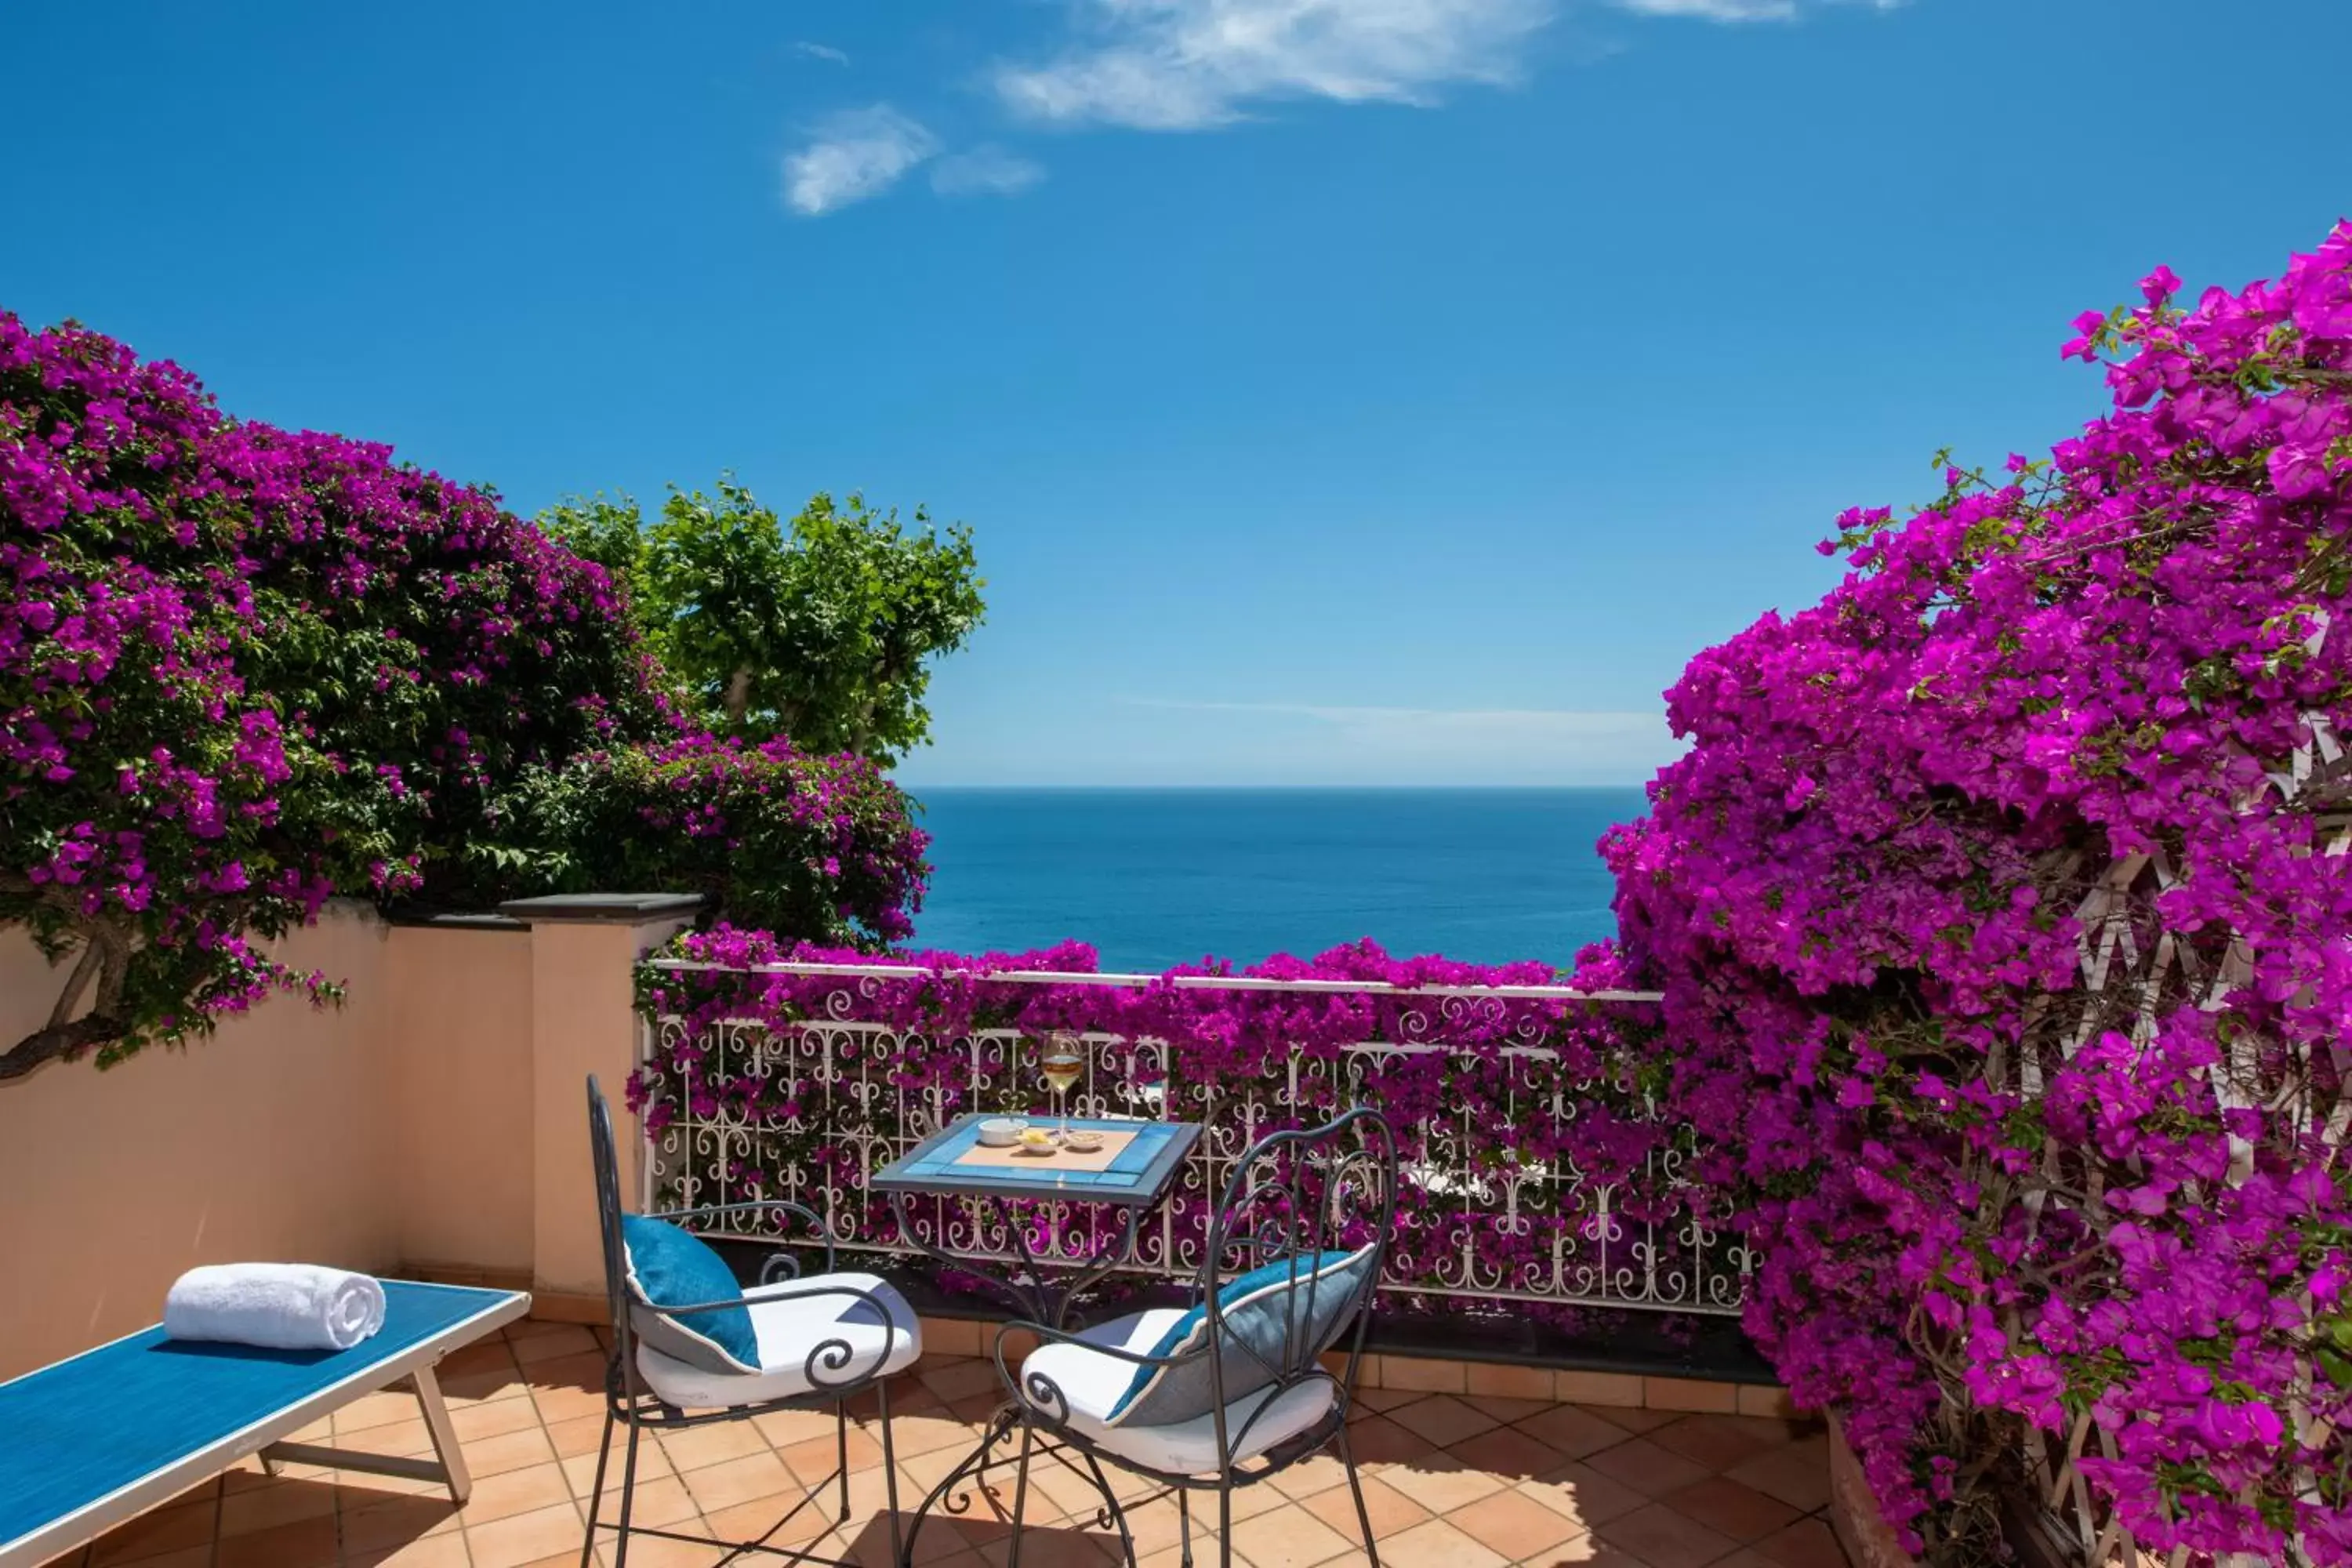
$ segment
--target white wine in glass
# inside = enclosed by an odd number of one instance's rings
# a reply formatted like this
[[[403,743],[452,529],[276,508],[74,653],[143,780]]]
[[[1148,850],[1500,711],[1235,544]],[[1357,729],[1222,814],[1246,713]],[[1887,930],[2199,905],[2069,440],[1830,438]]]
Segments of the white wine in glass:
[[[1067,1135],[1066,1093],[1077,1083],[1085,1069],[1085,1058],[1078,1037],[1066,1031],[1055,1031],[1047,1037],[1041,1050],[1039,1065],[1042,1077],[1055,1096],[1061,1124],[1060,1132],[1065,1139]]]

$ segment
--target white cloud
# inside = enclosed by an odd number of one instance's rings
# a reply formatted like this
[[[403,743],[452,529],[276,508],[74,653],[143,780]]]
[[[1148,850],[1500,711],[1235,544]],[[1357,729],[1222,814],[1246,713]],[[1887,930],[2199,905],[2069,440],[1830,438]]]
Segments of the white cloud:
[[[1294,715],[1338,722],[1379,722],[1434,720],[1481,723],[1562,723],[1583,726],[1658,721],[1657,712],[1622,710],[1494,709],[1438,709],[1399,707],[1339,705],[1282,701],[1222,701],[1182,699],[1133,698],[1126,700],[1137,705],[1201,711]]]
[[[1045,167],[993,144],[982,144],[940,160],[931,169],[930,181],[933,190],[942,195],[1011,195],[1026,189],[1045,179]]]
[[[1161,724],[1199,749],[1236,761],[1256,778],[1276,781],[1557,784],[1620,783],[1644,778],[1683,750],[1667,728],[1663,708],[1639,711],[1353,706],[1283,702],[1231,702],[1129,698],[1124,705],[1167,713]],[[1176,720],[1180,713],[1201,715],[1197,728]]]
[[[1793,20],[1803,10],[1829,3],[1859,4],[1879,11],[1897,10],[1906,0],[1614,0],[1621,8],[1643,16],[1664,17],[1689,17],[1724,23]]]
[[[1631,734],[1664,731],[1664,710],[1626,710],[1455,709],[1330,705],[1286,702],[1235,702],[1139,698],[1129,700],[1133,705],[1180,710],[1304,718],[1344,730],[1396,734],[1474,731],[1496,737],[1563,738]]]
[[[1025,119],[1068,124],[1101,123],[1162,131],[1201,130],[1245,119],[1257,105],[1288,100],[1429,104],[1449,86],[1510,84],[1524,75],[1523,55],[1568,0],[1070,0],[1079,37],[1049,59],[997,67],[991,80],[1003,104]],[[881,194],[919,165],[933,161],[930,184],[941,195],[1010,195],[1043,180],[1043,166],[991,142],[942,157],[940,141],[925,126],[886,103],[833,115],[784,160],[786,200],[803,216],[817,216]],[[1635,15],[1729,23],[1786,21],[1833,4],[1894,11],[1908,0],[1604,0]],[[808,57],[846,66],[845,51],[803,39],[792,47]]]
[[[807,216],[817,216],[878,195],[938,152],[938,141],[925,127],[885,103],[836,114],[819,124],[810,143],[784,159],[786,199],[796,211]]]
[[[1092,37],[1045,63],[1007,66],[995,72],[993,85],[1007,107],[1030,119],[1066,122],[1104,122],[1153,130],[1191,130],[1229,123],[1257,101],[1288,99],[1428,103],[1440,88],[1461,84],[1501,85],[1519,78],[1521,48],[1554,15],[1554,0],[1076,0]]]
[[[1797,13],[1796,0],[1615,0],[1621,8],[1643,16],[1674,17],[1685,16],[1725,22],[1734,22],[1791,19]]]

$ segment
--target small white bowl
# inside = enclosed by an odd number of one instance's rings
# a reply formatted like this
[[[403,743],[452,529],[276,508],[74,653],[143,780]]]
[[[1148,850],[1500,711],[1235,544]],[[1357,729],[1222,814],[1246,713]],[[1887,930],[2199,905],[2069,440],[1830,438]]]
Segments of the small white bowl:
[[[1024,1118],[997,1118],[982,1122],[977,1131],[978,1142],[983,1145],[992,1147],[1007,1147],[1018,1145],[1029,1125]]]

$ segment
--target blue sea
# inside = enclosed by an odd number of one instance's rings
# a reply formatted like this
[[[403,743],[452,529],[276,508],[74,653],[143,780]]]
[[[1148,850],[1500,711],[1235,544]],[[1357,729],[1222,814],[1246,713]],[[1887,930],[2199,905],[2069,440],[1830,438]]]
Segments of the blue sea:
[[[1487,963],[1533,959],[1566,968],[1581,944],[1615,933],[1613,886],[1594,848],[1603,830],[1646,809],[1642,789],[918,789],[937,868],[915,939],[919,946],[958,952],[1019,951],[1075,938],[1094,943],[1107,970],[1154,971],[1212,955],[1250,963],[1279,951],[1307,956],[1369,935],[1398,956],[1429,953]]]

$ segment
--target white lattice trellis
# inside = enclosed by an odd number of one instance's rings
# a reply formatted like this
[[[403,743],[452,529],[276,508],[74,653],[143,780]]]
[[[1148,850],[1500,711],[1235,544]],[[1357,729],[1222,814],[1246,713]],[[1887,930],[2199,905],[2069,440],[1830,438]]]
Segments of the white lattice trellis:
[[[2250,977],[2252,955],[2242,939],[2230,940],[2218,960],[2209,960],[2168,930],[2158,930],[2151,943],[2134,920],[2178,879],[2169,856],[2154,852],[2119,858],[2078,905],[2079,954],[2085,997],[2079,1022],[2059,1041],[2063,1059],[2070,1059],[2100,1031],[2127,1018],[2127,1032],[2137,1044],[2150,1040],[2167,1005],[2186,997],[2208,1010],[2227,1007],[2231,992]],[[2185,1548],[2158,1558],[2143,1550],[2093,1491],[2078,1465],[2087,1450],[2110,1458],[2117,1453],[2116,1439],[2084,1413],[2074,1420],[2063,1448],[2035,1432],[2027,1440],[2028,1470],[2043,1512],[2043,1536],[2095,1568],[2180,1568],[2190,1557]],[[2220,1105],[2287,1114],[2301,1127],[2321,1126],[2329,1147],[2340,1147],[2352,1119],[2352,1100],[2320,1105],[2307,1090],[2264,1102],[2252,1091],[2259,1074],[2256,1043],[2242,1032],[2209,1071]],[[2286,766],[2267,773],[2261,789],[2286,805],[2304,799],[2315,785],[2345,778],[2347,754],[2326,714],[2305,714],[2313,740],[2292,753]],[[2336,858],[2352,851],[2352,816],[2331,812],[2319,816],[2315,840],[2319,853]],[[2017,1063],[2019,1089],[2038,1095],[2043,1084],[2042,1064],[2029,1052]],[[2231,1181],[2242,1181],[2252,1170],[2253,1147],[2232,1136]],[[2245,1552],[2223,1560],[2222,1568],[2269,1568],[2269,1559]],[[2352,1065],[2352,1046],[2338,1040],[2333,1047],[2338,1070]],[[2299,1436],[2312,1437],[2311,1415],[2297,1412]],[[2317,1497],[2315,1483],[2306,1477],[2305,1496]],[[2269,803],[2259,798],[2241,803],[2249,809]]]

